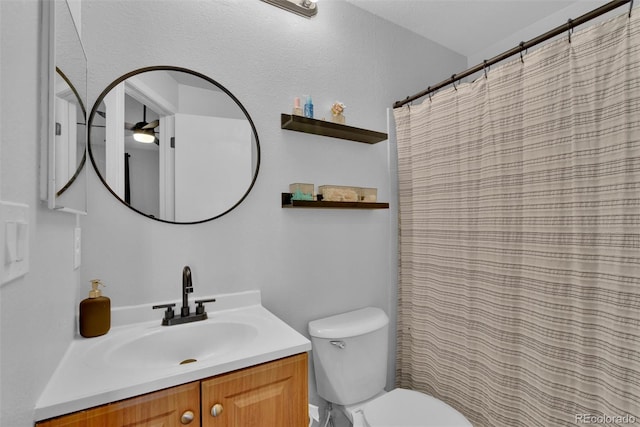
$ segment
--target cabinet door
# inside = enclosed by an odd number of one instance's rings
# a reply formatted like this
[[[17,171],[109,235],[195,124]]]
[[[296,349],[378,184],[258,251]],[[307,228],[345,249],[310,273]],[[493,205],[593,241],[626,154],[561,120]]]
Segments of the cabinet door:
[[[219,376],[202,382],[202,427],[308,427],[308,387],[307,354],[303,353]],[[215,417],[211,412],[215,404],[217,409]]]
[[[61,417],[37,423],[37,427],[136,427],[169,427],[200,426],[200,391],[199,382],[194,382],[102,406]]]

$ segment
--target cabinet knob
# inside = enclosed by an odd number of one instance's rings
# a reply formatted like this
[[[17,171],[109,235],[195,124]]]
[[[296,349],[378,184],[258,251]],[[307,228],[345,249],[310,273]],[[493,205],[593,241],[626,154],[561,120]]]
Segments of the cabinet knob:
[[[189,410],[186,410],[182,415],[180,420],[182,424],[186,424],[184,425],[191,423],[194,419],[195,417],[193,412]]]
[[[212,406],[211,411],[210,411],[212,416],[215,417],[219,416],[223,411],[223,406],[220,404],[216,404]]]

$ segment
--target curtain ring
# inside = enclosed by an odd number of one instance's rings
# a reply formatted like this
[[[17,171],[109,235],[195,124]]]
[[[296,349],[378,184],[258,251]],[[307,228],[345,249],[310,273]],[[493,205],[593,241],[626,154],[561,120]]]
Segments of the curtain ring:
[[[567,24],[568,38],[568,42],[571,43],[571,35],[573,32],[574,27],[573,26],[573,19],[569,18]]]
[[[488,62],[486,59],[482,62],[484,62],[484,68],[483,66],[484,74],[485,79],[488,78],[488,74],[487,74],[489,67],[487,64]]]
[[[524,41],[521,41],[519,45],[520,47],[520,59],[522,63],[524,63],[523,54],[524,47],[525,43]]]
[[[432,96],[431,89],[430,85],[427,89],[427,91],[430,103],[432,100]]]
[[[451,78],[452,80],[452,84],[455,90],[457,91],[457,88],[455,83],[456,79],[455,81],[456,74],[453,74]]]

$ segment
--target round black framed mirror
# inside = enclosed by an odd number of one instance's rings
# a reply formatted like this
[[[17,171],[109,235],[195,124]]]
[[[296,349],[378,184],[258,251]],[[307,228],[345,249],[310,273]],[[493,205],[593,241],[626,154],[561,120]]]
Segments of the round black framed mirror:
[[[154,66],[139,69],[123,75],[108,86],[99,96],[92,109],[89,119],[89,154],[95,170],[103,183],[116,198],[133,210],[147,217],[164,222],[182,224],[193,224],[213,220],[230,212],[244,200],[254,186],[260,166],[260,148],[258,135],[254,123],[245,108],[231,92],[214,80],[200,73],[185,68],[170,66]]]

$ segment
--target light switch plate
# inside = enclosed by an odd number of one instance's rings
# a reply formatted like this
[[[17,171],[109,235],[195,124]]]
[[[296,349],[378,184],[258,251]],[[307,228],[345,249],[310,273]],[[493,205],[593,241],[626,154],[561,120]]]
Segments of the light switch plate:
[[[81,228],[77,226],[74,230],[74,269],[78,269],[81,265]]]
[[[0,285],[10,282],[28,273],[29,269],[29,206],[24,204],[0,201]]]

